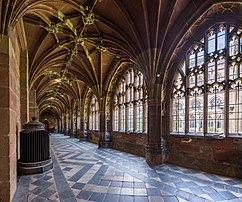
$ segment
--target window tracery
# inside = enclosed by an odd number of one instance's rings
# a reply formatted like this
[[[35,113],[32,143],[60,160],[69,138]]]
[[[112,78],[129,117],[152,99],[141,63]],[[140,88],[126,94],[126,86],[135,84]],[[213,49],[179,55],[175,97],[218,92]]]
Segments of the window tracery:
[[[210,29],[205,35],[203,39],[190,48],[184,61],[178,70],[173,84],[172,105],[172,126],[171,134],[213,135],[217,135],[224,136],[229,134],[236,135],[242,135],[242,30],[239,26],[220,25]]]
[[[90,107],[89,120],[89,129],[92,130],[99,130],[99,119],[100,115],[99,108],[99,104],[95,95],[93,95],[91,99]]]
[[[131,69],[126,72],[124,77],[121,80],[117,89],[116,93],[114,97],[113,118],[113,130],[115,131],[146,132],[147,128],[147,115],[146,117],[147,111],[147,96],[144,97],[144,93],[146,95],[142,73]]]

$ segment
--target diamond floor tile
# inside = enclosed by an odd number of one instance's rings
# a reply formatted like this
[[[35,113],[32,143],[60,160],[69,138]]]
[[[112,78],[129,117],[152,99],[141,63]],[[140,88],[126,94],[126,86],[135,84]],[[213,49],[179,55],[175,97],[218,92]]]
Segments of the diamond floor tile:
[[[242,201],[242,180],[239,180],[188,169],[181,167],[167,164],[151,168],[146,163],[144,158],[122,152],[108,148],[106,149],[98,149],[96,145],[89,142],[81,142],[74,138],[70,138],[61,134],[51,134],[52,159],[54,166],[52,170],[42,174],[25,176],[19,176],[18,185],[13,202],[56,201],[64,202],[81,201],[126,202],[141,202],[145,201],[150,202],[178,202],[193,201],[197,202],[202,201],[227,201],[231,202]]]

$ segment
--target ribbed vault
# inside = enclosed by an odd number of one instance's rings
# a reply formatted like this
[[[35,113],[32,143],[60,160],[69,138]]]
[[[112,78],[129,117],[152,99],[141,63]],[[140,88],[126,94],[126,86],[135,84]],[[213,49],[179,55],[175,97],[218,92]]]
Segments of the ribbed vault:
[[[215,4],[219,5],[224,2],[231,3],[241,1],[227,1],[213,0],[209,1],[199,0],[165,0],[161,1],[149,0],[56,0],[50,1],[46,0],[0,0],[0,7],[1,13],[0,18],[1,24],[0,31],[1,35],[7,35],[9,30],[19,21],[23,19],[26,35],[29,63],[29,87],[36,89],[37,101],[40,112],[51,111],[60,115],[66,109],[74,109],[86,95],[88,87],[99,98],[106,96],[112,78],[119,67],[129,64],[143,73],[147,84],[148,93],[152,98],[154,83],[161,83],[171,62],[171,56],[176,48],[180,39],[189,29],[200,15],[204,14],[208,8]]]

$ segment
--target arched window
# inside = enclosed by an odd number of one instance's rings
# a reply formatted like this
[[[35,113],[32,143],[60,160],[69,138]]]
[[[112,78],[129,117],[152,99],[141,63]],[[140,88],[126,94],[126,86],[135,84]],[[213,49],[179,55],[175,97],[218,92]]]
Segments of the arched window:
[[[242,56],[242,29],[238,26],[231,26],[221,24],[212,28],[206,32],[202,39],[188,50],[186,58],[178,70],[173,84],[172,105],[172,114],[171,134],[211,135],[242,135]]]
[[[90,107],[89,120],[89,129],[92,130],[99,130],[99,118],[100,114],[99,109],[99,105],[97,99],[95,95],[93,95],[91,99]]]
[[[131,69],[126,72],[124,77],[121,80],[118,87],[114,98],[113,119],[113,130],[116,131],[144,132],[146,132],[147,128],[147,98],[144,85],[143,76],[141,72],[138,72],[132,69]]]

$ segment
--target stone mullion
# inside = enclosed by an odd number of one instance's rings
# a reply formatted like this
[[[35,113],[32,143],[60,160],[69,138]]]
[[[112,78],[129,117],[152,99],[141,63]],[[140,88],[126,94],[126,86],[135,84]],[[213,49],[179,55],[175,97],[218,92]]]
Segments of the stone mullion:
[[[133,131],[137,131],[137,107],[138,103],[139,102],[135,101],[133,103]]]
[[[62,111],[62,131],[61,131],[64,135],[65,127],[65,115]]]
[[[137,108],[138,100],[137,102],[136,97],[139,97],[136,95],[140,92],[137,90],[136,82],[137,84],[137,79],[139,79],[138,75],[137,77],[137,72],[135,72],[134,81],[133,92],[134,92],[133,96],[134,94],[134,100],[133,104],[134,110],[133,116],[134,114],[133,118],[134,116],[133,121],[134,121],[133,124],[133,130],[136,131],[137,131]]]
[[[142,111],[143,109],[142,118],[142,130],[143,134],[145,132],[147,132],[147,128],[146,123],[148,120],[145,119],[147,119],[146,115],[147,111],[147,101],[143,98],[144,99],[143,104]]]
[[[63,125],[62,113],[61,112],[60,119],[60,127],[58,132],[61,133],[62,133]]]
[[[69,131],[69,115],[67,110],[66,112],[65,121],[66,123],[65,127],[66,125],[65,130],[65,135],[67,135]]]
[[[77,117],[77,113],[76,115],[77,110],[75,108],[72,112],[72,117],[73,125],[72,123],[73,127],[73,135],[77,134],[76,133],[77,125],[77,120],[76,122]]]
[[[189,110],[189,101],[190,99],[188,94],[189,80],[189,67],[188,69],[189,63],[189,58],[187,54],[186,55],[185,73],[185,81],[184,85],[185,91],[185,134],[188,134],[189,132],[189,115],[190,117]]]
[[[127,131],[128,131],[129,127],[128,119],[129,113],[129,109],[128,111],[129,107],[129,103],[127,103],[127,99],[128,95],[127,90],[127,85],[125,81],[125,87],[126,85],[125,90],[125,100],[124,104],[125,108],[125,115],[124,119],[125,125],[124,130]]]
[[[225,36],[226,44],[227,50],[226,48],[225,65],[225,93],[224,91],[225,96],[224,109],[225,109],[224,120],[224,131],[226,138],[229,134],[229,27],[227,24],[226,29]],[[239,42],[240,44],[240,39]]]
[[[208,60],[207,62],[208,58],[208,37],[209,36],[205,35],[205,41],[204,39],[205,44],[204,57],[204,64],[205,62],[204,69],[204,98],[203,103],[204,103],[203,107],[204,113],[204,119],[203,117],[204,124],[203,129],[204,135],[207,135],[208,129],[208,95],[207,91],[208,75]]]
[[[72,109],[70,109],[68,113],[69,113],[69,136],[72,131],[73,129],[73,116]]]
[[[122,110],[120,103],[119,105],[119,101],[120,97],[118,99],[118,121],[119,119],[118,126],[118,131],[121,131],[121,126],[122,128],[121,123],[121,117],[122,119],[121,114],[121,108]]]

